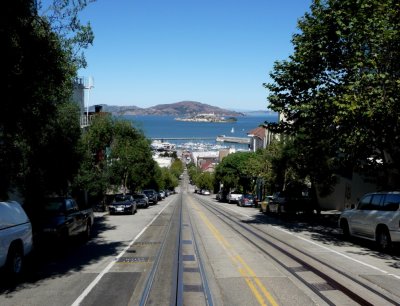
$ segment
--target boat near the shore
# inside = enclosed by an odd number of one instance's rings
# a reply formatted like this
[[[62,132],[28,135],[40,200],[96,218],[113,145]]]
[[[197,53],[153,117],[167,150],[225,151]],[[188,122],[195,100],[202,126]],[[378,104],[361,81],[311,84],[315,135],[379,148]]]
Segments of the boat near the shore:
[[[209,113],[211,114],[198,114],[194,116],[186,118],[176,118],[174,119],[178,121],[193,122],[213,122],[222,123],[231,122],[235,122],[238,120],[234,117],[228,117],[228,118],[221,116],[216,115],[213,113]]]

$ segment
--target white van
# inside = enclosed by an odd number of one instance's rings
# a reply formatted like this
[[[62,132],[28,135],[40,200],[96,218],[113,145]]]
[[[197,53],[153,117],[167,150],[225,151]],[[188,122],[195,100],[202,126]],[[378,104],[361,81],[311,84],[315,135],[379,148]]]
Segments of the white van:
[[[392,245],[392,242],[400,243],[400,192],[396,191],[391,192],[378,192],[365,194],[360,200],[355,208],[349,210],[345,210],[341,215],[339,219],[339,225],[345,236],[355,236],[376,241],[380,249],[385,250],[390,249]]]
[[[0,202],[0,267],[5,269],[5,271],[15,277],[19,276],[23,269],[23,265],[24,257],[31,252],[33,244],[32,239],[32,227],[29,219],[25,212],[19,203],[14,201],[10,201],[6,202]]]

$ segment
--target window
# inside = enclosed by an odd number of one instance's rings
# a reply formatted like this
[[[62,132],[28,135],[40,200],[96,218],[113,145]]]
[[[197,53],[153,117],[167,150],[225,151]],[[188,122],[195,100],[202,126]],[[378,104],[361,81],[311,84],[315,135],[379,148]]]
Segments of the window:
[[[400,194],[387,194],[384,201],[383,206],[383,210],[386,211],[397,211],[399,208],[400,198]]]
[[[65,200],[66,206],[66,211],[69,212],[73,212],[78,210],[78,209],[77,205],[75,201],[71,199],[67,199]]]
[[[382,194],[376,194],[372,196],[371,204],[369,209],[372,210],[382,210],[382,206],[381,205],[383,201],[384,195]]]
[[[363,197],[360,201],[357,208],[360,210],[369,210],[371,200],[372,196],[373,195],[368,195],[364,197]]]

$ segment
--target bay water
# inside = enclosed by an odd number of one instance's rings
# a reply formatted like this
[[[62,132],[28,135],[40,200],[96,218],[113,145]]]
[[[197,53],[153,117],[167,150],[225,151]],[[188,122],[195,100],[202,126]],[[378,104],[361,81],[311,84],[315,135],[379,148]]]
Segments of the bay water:
[[[192,141],[203,143],[216,144],[216,140],[217,136],[222,135],[229,137],[239,137],[248,138],[247,133],[253,129],[266,122],[278,122],[278,114],[274,113],[257,113],[255,114],[237,117],[237,122],[199,122],[177,121],[174,116],[138,115],[125,115],[121,117],[125,120],[131,121],[133,126],[143,131],[145,136],[150,139],[159,139],[173,143],[178,145]],[[247,148],[247,145],[229,144],[223,143],[229,147],[234,147],[238,149]]]

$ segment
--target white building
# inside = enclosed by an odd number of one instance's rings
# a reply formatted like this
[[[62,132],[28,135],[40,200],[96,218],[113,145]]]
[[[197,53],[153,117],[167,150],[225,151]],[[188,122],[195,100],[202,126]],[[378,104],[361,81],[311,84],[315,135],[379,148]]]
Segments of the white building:
[[[77,77],[74,81],[74,86],[72,100],[78,104],[80,112],[80,124],[82,128],[89,126],[91,117],[89,115],[90,91],[94,86],[94,81],[92,77]]]

